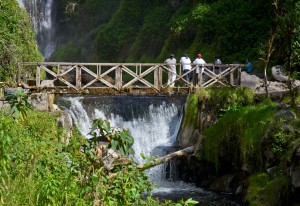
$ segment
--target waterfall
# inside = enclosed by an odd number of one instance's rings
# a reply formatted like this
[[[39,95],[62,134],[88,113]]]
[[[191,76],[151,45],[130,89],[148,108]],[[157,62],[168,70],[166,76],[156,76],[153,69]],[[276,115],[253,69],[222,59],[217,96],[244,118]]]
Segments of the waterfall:
[[[55,49],[54,32],[54,10],[54,1],[52,0],[17,0],[20,6],[26,10],[30,17],[32,27],[33,27],[38,44],[39,49],[45,58],[49,58],[54,50]]]
[[[156,99],[135,97],[71,97],[66,97],[61,100],[60,106],[64,105],[64,109],[72,118],[74,123],[82,134],[89,138],[88,134],[92,124],[92,120],[101,118],[109,121],[113,127],[125,128],[129,129],[134,139],[134,143],[133,148],[135,152],[135,160],[139,163],[145,162],[140,155],[142,153],[146,156],[159,156],[164,155],[170,151],[175,146],[176,138],[180,126],[182,115],[182,107],[183,103],[177,100],[177,102],[163,98]],[[150,178],[158,184],[161,185],[168,179],[172,178],[175,170],[173,164],[167,164],[165,165],[160,165],[152,168],[147,171]],[[166,172],[172,170],[174,172]]]

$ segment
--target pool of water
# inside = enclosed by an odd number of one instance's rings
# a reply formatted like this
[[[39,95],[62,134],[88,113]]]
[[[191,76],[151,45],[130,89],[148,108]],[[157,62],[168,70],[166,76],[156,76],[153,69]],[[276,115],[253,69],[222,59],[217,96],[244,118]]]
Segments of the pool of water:
[[[233,195],[229,194],[224,194],[216,193],[199,188],[195,187],[194,185],[183,182],[165,182],[165,183],[161,185],[154,189],[153,194],[154,197],[156,197],[161,200],[172,200],[177,201],[182,199],[186,200],[190,198],[199,202],[197,205],[202,206],[244,206],[245,204],[235,198]]]

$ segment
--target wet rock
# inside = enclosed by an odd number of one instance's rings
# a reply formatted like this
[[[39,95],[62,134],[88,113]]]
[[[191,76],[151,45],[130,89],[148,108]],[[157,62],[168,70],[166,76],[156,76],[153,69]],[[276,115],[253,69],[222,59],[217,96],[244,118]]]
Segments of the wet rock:
[[[282,65],[279,65],[272,67],[272,75],[275,80],[282,82],[287,82],[288,80],[288,76],[285,75],[284,70],[284,66]]]
[[[300,84],[300,80],[296,80],[294,81],[292,86],[295,88],[296,87],[298,87],[299,90]]]
[[[209,189],[213,191],[219,192],[234,193],[235,193],[239,185],[239,178],[237,174],[228,174],[223,176],[219,178],[218,178],[210,185]]]
[[[269,94],[272,99],[277,99],[282,100],[284,96],[284,93],[282,92],[286,92],[288,89],[287,85],[285,83],[273,81],[268,81],[268,90]],[[262,84],[256,91],[259,93],[265,93],[265,88]]]
[[[293,190],[296,192],[300,192],[300,145],[298,144],[299,145],[295,148],[292,160],[292,165],[290,169],[290,174],[292,181]]]
[[[249,88],[253,90],[255,90],[260,87],[261,83],[261,79],[258,77],[254,75],[251,75],[245,72],[242,72],[241,75],[241,86]]]
[[[243,196],[244,192],[245,194],[245,189],[243,185],[239,185],[235,192],[235,195],[239,196]]]
[[[282,109],[278,111],[273,115],[276,117],[282,118],[285,119],[294,119],[296,118],[296,114],[288,109]]]
[[[274,175],[278,170],[278,166],[273,166],[275,167],[268,168],[267,171],[270,175]]]
[[[293,187],[297,190],[300,190],[300,164],[299,166],[300,162],[298,159],[298,165],[293,168],[292,173],[292,183]]]

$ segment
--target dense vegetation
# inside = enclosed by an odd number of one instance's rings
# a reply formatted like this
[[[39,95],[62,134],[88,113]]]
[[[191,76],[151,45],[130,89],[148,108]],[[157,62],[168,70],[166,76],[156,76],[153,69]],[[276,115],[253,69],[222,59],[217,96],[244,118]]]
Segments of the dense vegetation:
[[[5,81],[9,80],[16,75],[18,66],[17,65],[18,62],[34,61],[38,61],[42,60],[42,57],[38,50],[32,29],[31,30],[30,22],[28,16],[25,11],[20,8],[16,0],[12,0],[8,1],[1,0],[0,3],[0,61],[0,81]]]
[[[207,62],[214,62],[214,57],[219,56],[225,63],[244,62],[245,57],[255,60],[265,58],[266,48],[270,36],[276,36],[276,41],[274,42],[273,63],[283,63],[290,54],[287,50],[288,38],[293,42],[293,62],[299,55],[299,19],[299,12],[296,8],[298,1],[277,2],[278,9],[275,9],[273,0],[262,1],[258,0],[249,1],[211,0],[200,1],[184,0],[172,0],[166,1],[154,0],[116,0],[109,3],[101,1],[86,0],[79,3],[72,14],[59,15],[59,19],[69,20],[59,25],[59,29],[69,24],[68,30],[72,33],[64,38],[66,42],[53,56],[53,60],[66,61],[88,61],[107,62],[111,61],[118,62],[161,62],[173,52],[178,60],[183,53],[187,53],[193,58],[195,54],[201,52]],[[66,1],[61,1],[60,14],[66,5]],[[289,28],[293,32],[289,38],[286,34]],[[285,25],[291,25],[288,29]]]
[[[100,148],[97,142],[92,140],[89,141],[80,135],[74,129],[72,138],[66,143],[67,136],[64,132],[63,128],[58,128],[57,121],[60,113],[56,113],[52,114],[27,110],[27,117],[26,121],[18,116],[12,115],[10,110],[5,110],[0,113],[0,205],[127,205],[175,205],[172,201],[161,202],[151,197],[151,194],[146,195],[142,192],[150,192],[154,185],[148,179],[145,173],[135,167],[135,163],[127,159],[126,164],[123,164],[124,158],[114,163],[114,168],[108,169],[103,163],[102,156],[98,153]],[[127,130],[121,131],[114,131],[110,126],[108,122],[100,120],[95,120],[91,133],[95,135],[98,130],[102,134],[110,135],[111,140],[108,146],[119,151],[124,155],[131,153],[131,147],[133,143],[133,139]],[[187,200],[175,204],[178,205],[194,205],[195,201]]]
[[[294,113],[291,117],[288,113],[281,113],[287,109],[282,109],[278,103],[273,102],[269,99],[258,99],[254,100],[252,91],[240,88],[234,89],[224,89],[212,88],[214,89],[201,90],[189,98],[188,111],[194,111],[187,114],[182,125],[190,125],[197,121],[197,115],[195,111],[198,105],[198,100],[203,101],[205,106],[201,112],[208,113],[211,124],[205,123],[205,116],[203,122],[206,126],[199,138],[202,139],[197,146],[201,148],[197,152],[197,161],[203,163],[202,167],[213,164],[214,170],[210,170],[208,176],[216,175],[220,176],[242,171],[247,176],[242,179],[242,184],[248,189],[245,193],[245,200],[251,205],[284,205],[291,201],[292,192],[290,168],[293,160],[295,148],[299,147],[300,135],[300,120],[293,115],[299,115],[299,109],[295,108],[290,108]]]

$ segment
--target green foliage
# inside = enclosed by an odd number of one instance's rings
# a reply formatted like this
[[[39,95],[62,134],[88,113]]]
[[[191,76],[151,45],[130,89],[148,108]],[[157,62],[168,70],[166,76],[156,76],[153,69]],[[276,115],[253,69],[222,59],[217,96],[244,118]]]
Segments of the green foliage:
[[[30,93],[23,91],[25,90],[20,89],[18,90],[16,90],[14,94],[9,94],[6,98],[9,102],[10,104],[11,114],[15,116],[16,118],[22,120],[20,121],[24,121],[25,120],[27,115],[27,111],[33,109],[32,105],[28,102],[28,100]]]
[[[136,168],[136,164],[132,161],[127,164],[118,164],[113,170],[109,171],[103,167],[102,156],[97,153],[98,142],[88,140],[78,134],[78,131],[74,130],[73,135],[68,144],[63,143],[61,139],[66,138],[62,129],[57,129],[57,120],[59,113],[52,114],[39,112],[28,111],[28,116],[27,121],[17,122],[11,117],[0,112],[0,205],[7,205],[88,205],[165,205],[195,205],[196,201],[189,199],[185,201],[181,200],[179,204],[169,201],[161,202],[148,195],[145,198],[144,193],[151,192],[153,185],[144,172]],[[98,120],[94,127],[102,131],[103,134],[114,136],[108,122]],[[117,133],[123,131],[114,131]]]
[[[93,123],[90,134],[93,135],[94,139],[97,139],[97,136],[101,136],[106,138],[110,143],[109,142],[108,148],[112,148],[112,149],[120,151],[122,155],[127,156],[134,153],[132,146],[134,142],[133,138],[128,130],[123,130],[116,128],[111,128],[110,123],[106,120],[99,119],[95,119],[94,121],[93,119]]]
[[[113,62],[134,61],[147,62],[161,62],[172,52],[178,58],[184,53],[188,53],[192,56],[199,52],[203,54],[207,62],[213,62],[216,55],[220,56],[224,63],[241,62],[246,58],[257,59],[258,52],[262,44],[266,42],[268,37],[268,32],[272,26],[272,16],[274,16],[272,5],[273,0],[262,1],[256,0],[251,2],[239,0],[235,1],[226,0],[212,1],[179,1],[175,2],[165,1],[139,1],[127,1],[121,0],[105,1],[87,0],[80,1],[75,16],[60,15],[59,21],[68,22],[60,25],[64,28],[64,33],[58,32],[58,36],[65,39],[66,44],[70,44],[77,48],[85,48],[87,52],[80,52],[76,53],[78,59],[84,59],[88,61]],[[59,51],[59,55],[55,55],[55,60],[61,60],[63,53]],[[64,3],[60,10],[64,10]],[[76,33],[72,32],[76,29]]]
[[[254,94],[252,90],[244,87],[239,87],[237,88],[212,88],[207,90],[205,95],[204,96],[205,107],[209,108],[211,115],[217,115],[221,113],[222,114],[228,111],[235,111],[244,106],[253,104],[254,98]],[[202,91],[202,94],[200,92],[200,99],[203,94],[204,94]]]
[[[249,205],[250,206],[279,206],[286,203],[290,193],[290,190],[288,177],[283,176],[272,179],[267,175],[269,174],[262,173],[258,174],[257,174],[250,177],[250,183],[249,187],[247,191],[246,200],[248,201]]]
[[[198,95],[192,94],[188,97],[185,109],[185,114],[184,119],[182,123],[182,128],[190,127],[192,128],[196,128],[197,124],[198,105]]]
[[[109,61],[120,61],[124,60],[125,56],[121,57],[122,49],[129,49],[125,46],[134,40],[138,30],[141,26],[142,22],[141,16],[144,9],[143,5],[143,1],[126,0],[122,0],[118,9],[110,22],[101,28],[97,36],[95,44],[96,60]],[[119,56],[120,59],[117,59],[116,56]]]
[[[262,143],[262,150],[266,151],[270,151],[275,156],[270,160],[268,160],[269,163],[284,166],[291,159],[292,155],[291,153],[294,151],[293,144],[297,138],[297,133],[296,131],[299,127],[299,123],[297,120],[287,119],[276,117],[269,123],[267,131]]]
[[[295,134],[288,131],[286,131],[282,128],[280,128],[274,135],[273,133],[273,138],[274,138],[271,145],[271,150],[274,154],[277,157],[281,157],[286,153],[289,148],[288,147],[290,142],[295,139]]]
[[[80,62],[84,62],[88,61],[87,54],[88,56],[88,54],[85,48],[82,48],[76,47],[71,44],[65,44],[67,45],[60,46],[52,55],[51,59],[55,60],[58,59],[61,61],[67,61]]]
[[[219,159],[221,154],[227,154],[231,156],[237,167],[241,167],[241,163],[247,163],[247,165],[252,166],[251,170],[256,171],[260,169],[262,165],[260,146],[263,137],[268,127],[267,124],[274,113],[274,105],[270,100],[254,106],[248,106],[242,109],[225,113],[212,127],[208,128],[204,131],[205,138],[203,146],[204,150],[204,158],[207,160],[215,163],[217,170],[220,165]]]
[[[42,57],[38,50],[34,36],[33,32],[31,28],[28,16],[25,11],[20,8],[16,0],[11,0],[9,1],[0,1],[0,28],[1,26],[0,35],[0,80],[3,81],[13,80],[13,76],[17,74],[17,63],[22,62],[31,61],[29,62],[37,61],[41,61]]]

